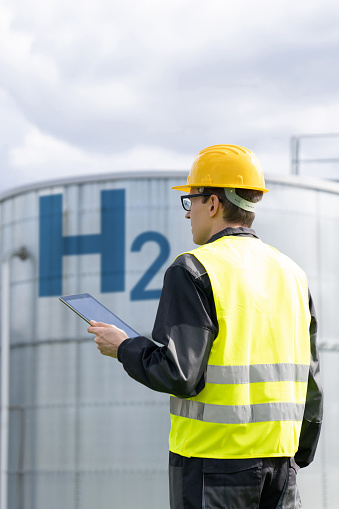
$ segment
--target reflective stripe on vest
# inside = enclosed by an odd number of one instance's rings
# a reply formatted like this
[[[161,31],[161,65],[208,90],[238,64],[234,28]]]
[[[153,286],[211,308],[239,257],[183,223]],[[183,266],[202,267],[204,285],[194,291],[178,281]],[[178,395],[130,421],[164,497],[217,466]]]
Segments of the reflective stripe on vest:
[[[235,405],[231,406],[225,405],[216,405],[203,403],[198,401],[194,401],[171,397],[170,408],[171,414],[190,419],[194,419],[205,422],[227,424],[244,424],[275,421],[299,421],[303,418],[304,404],[286,403],[270,403],[251,405]]]
[[[293,456],[297,450],[306,396],[310,358],[308,288],[306,276],[292,260],[257,239],[231,236],[224,237],[196,249],[191,252],[204,266],[210,278],[219,328],[218,336],[214,340],[207,364],[204,389],[195,397],[184,399],[171,396],[171,429],[169,441],[171,451],[186,456],[218,458],[235,458]]]
[[[284,364],[265,364],[241,366],[224,366],[208,365],[205,381],[212,384],[241,384],[282,381],[307,382],[309,370],[309,364],[298,364],[286,363]]]

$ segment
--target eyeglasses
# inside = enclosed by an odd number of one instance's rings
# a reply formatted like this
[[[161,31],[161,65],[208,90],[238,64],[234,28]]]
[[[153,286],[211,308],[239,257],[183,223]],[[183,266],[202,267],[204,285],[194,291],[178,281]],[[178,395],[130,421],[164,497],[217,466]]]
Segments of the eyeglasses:
[[[182,205],[185,211],[190,211],[191,207],[191,199],[197,197],[208,196],[212,196],[212,194],[210,193],[200,193],[198,194],[193,194],[182,196],[181,195],[181,199]],[[218,196],[219,201],[222,203],[222,201]]]

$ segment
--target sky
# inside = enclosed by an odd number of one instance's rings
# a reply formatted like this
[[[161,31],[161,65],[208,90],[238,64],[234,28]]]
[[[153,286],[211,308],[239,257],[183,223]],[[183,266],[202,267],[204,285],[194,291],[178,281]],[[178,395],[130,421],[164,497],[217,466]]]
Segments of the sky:
[[[2,0],[0,6],[0,192],[19,186],[56,178],[128,170],[167,169],[189,169],[196,154],[204,147],[221,143],[243,145],[253,150],[261,162],[265,174],[287,174],[291,172],[290,139],[303,134],[339,133],[339,2],[335,0],[161,0]],[[332,137],[325,151],[318,139],[304,139],[302,148],[317,158],[332,151],[332,157],[339,157],[339,138]]]

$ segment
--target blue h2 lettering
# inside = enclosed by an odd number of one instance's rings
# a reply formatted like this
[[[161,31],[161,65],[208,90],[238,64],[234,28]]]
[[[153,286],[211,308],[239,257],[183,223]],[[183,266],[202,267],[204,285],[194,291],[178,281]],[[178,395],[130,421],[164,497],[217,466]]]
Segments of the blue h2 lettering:
[[[40,244],[39,253],[40,257],[39,272],[39,296],[43,297],[52,296],[58,296],[62,294],[62,265],[63,255],[101,254],[101,292],[125,292],[125,190],[101,190],[101,232],[97,234],[69,236],[62,236],[62,194],[40,197]],[[140,252],[144,244],[151,242],[158,244],[159,248],[159,254],[132,289],[130,295],[131,301],[158,299],[161,293],[161,289],[147,289],[148,285],[166,261],[170,252],[169,242],[161,233],[152,231],[146,231],[137,236],[134,240],[131,247],[132,252]]]

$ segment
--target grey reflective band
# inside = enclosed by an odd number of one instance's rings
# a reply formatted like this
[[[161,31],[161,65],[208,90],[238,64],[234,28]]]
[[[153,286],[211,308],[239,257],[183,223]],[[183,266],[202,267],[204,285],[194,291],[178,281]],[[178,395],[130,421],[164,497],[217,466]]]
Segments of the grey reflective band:
[[[172,415],[211,423],[222,424],[244,424],[274,421],[302,421],[304,413],[304,404],[300,404],[288,402],[267,403],[251,405],[216,405],[178,398],[171,396],[170,405],[170,411]]]
[[[292,381],[295,382],[308,382],[309,365],[303,364],[282,363],[280,364],[267,364],[251,365],[229,366],[225,366],[207,365],[206,382],[213,384],[242,384],[266,382]]]
[[[232,203],[245,211],[254,212],[256,208],[256,203],[251,202],[242,198],[236,194],[235,188],[224,188],[225,194],[228,200]]]

